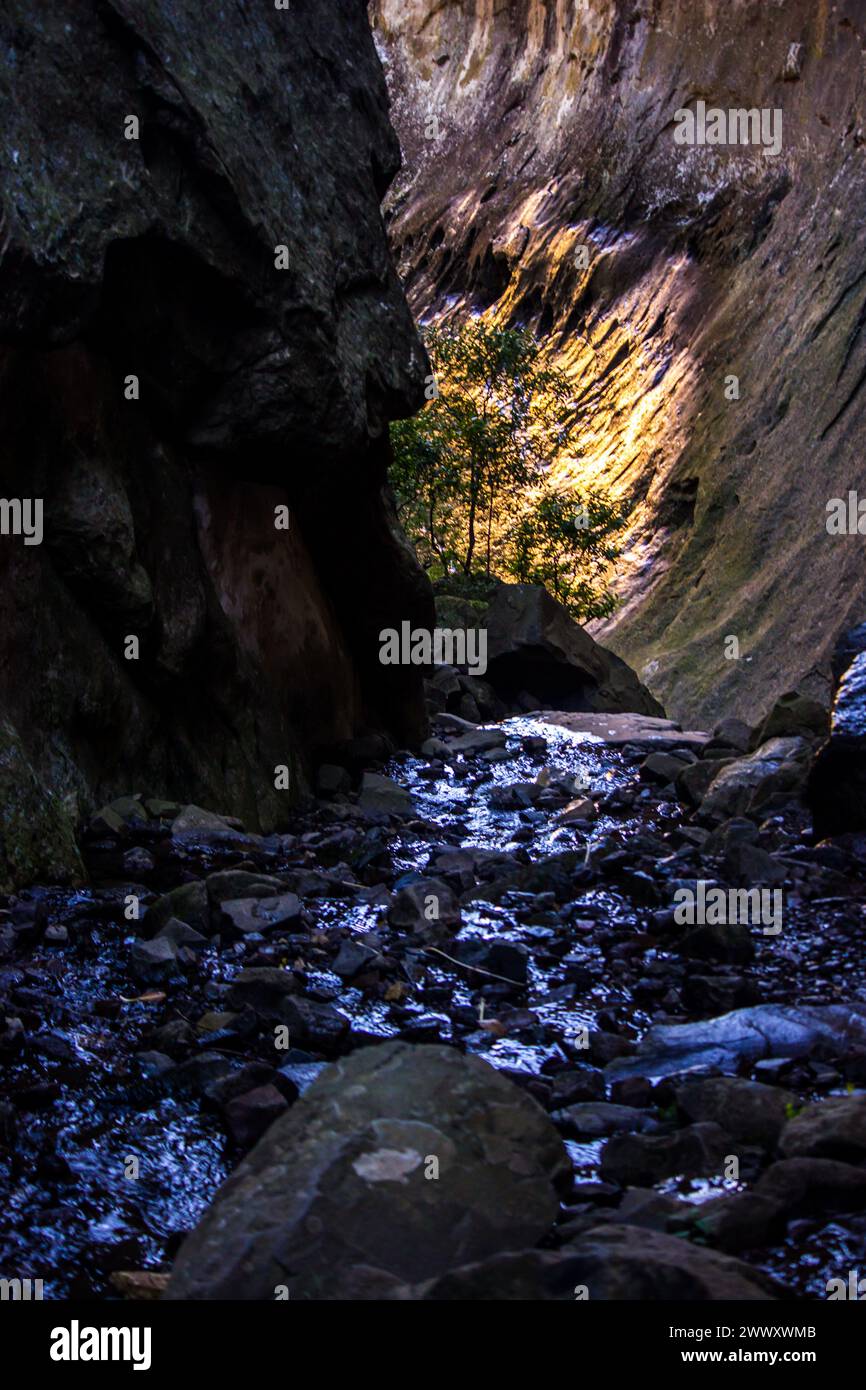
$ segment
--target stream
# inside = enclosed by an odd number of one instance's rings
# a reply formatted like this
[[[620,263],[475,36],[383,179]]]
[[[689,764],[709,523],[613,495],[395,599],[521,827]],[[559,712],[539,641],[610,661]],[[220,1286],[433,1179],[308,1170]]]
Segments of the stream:
[[[128,822],[120,836],[92,831],[84,845],[91,881],[75,892],[40,885],[0,902],[0,1276],[43,1279],[46,1298],[119,1298],[122,1271],[167,1271],[181,1240],[267,1122],[295,1100],[331,1058],[386,1039],[445,1043],[482,1057],[524,1087],[554,1116],[572,1159],[575,1178],[559,1222],[567,1236],[602,1211],[614,1216],[625,1192],[599,1172],[605,1135],[576,1134],[565,1113],[574,1103],[611,1101],[640,1111],[648,1131],[666,1133],[679,1125],[671,1075],[609,1075],[607,1064],[630,1057],[653,1025],[698,1022],[754,1005],[826,1006],[866,1001],[862,938],[866,891],[856,857],[814,847],[805,815],[795,804],[766,818],[758,842],[784,867],[785,926],[778,938],[754,929],[751,959],[686,957],[671,923],[674,885],[702,876],[702,832],[671,792],[639,778],[644,749],[618,749],[530,717],[503,721],[504,744],[463,753],[399,754],[378,770],[414,798],[409,815],[367,808],[353,794],[298,811],[288,834],[259,837],[233,824],[174,833],[169,811]],[[169,961],[135,965],[135,948],[147,923],[124,916],[130,893],[147,906],[178,885],[227,885],[230,871],[247,890],[265,875],[300,900],[283,923],[253,931],[229,922],[209,888],[212,926]],[[827,1279],[858,1265],[866,1235],[862,1212],[799,1216],[777,1243],[737,1252],[776,1276],[796,1296],[823,1297]],[[735,1072],[793,1090],[801,1100],[860,1093],[866,1076],[862,1057],[824,1054],[739,1061]],[[658,1197],[693,1206],[750,1185],[768,1157],[747,1156],[738,1177],[674,1172],[651,1185]],[[259,985],[238,977],[251,968],[288,971],[308,1010],[286,1047],[275,1049],[275,1026]],[[393,923],[392,905],[421,876],[446,882],[460,905],[460,923]],[[562,809],[580,797],[593,801],[597,815],[564,823]]]

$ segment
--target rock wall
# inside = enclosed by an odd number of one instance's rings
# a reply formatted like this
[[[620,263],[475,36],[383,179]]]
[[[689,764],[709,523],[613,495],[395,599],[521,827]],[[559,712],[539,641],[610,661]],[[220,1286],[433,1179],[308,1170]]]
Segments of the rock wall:
[[[43,500],[43,543],[0,534],[0,836],[0,886],[77,869],[70,829],[94,804],[125,791],[144,790],[233,811],[256,830],[277,826],[292,794],[274,790],[274,766],[290,765],[295,792],[315,751],[372,726],[412,739],[423,727],[421,686],[413,671],[379,665],[377,631],[407,619],[430,625],[433,600],[383,501],[388,419],[413,411],[423,399],[424,357],[389,257],[379,204],[400,162],[380,67],[360,0],[293,0],[289,10],[249,3],[206,10],[192,0],[60,0],[47,7],[11,0],[1,10],[0,245],[0,482],[3,498]],[[289,529],[276,529],[276,507],[289,506]],[[138,637],[139,659],[127,659],[129,635]]]
[[[675,717],[706,724],[725,714],[754,719],[777,695],[793,687],[825,699],[833,641],[841,629],[866,615],[863,536],[827,534],[827,501],[866,487],[863,444],[866,368],[866,156],[864,128],[866,13],[858,0],[437,0],[373,0],[374,33],[385,67],[406,169],[389,197],[390,230],[412,306],[421,317],[480,311],[536,329],[574,379],[581,424],[575,457],[559,465],[564,478],[595,478],[632,504],[628,546],[619,582],[620,610],[597,634],[627,660]],[[701,102],[710,108],[782,111],[782,149],[676,144],[674,112]]]

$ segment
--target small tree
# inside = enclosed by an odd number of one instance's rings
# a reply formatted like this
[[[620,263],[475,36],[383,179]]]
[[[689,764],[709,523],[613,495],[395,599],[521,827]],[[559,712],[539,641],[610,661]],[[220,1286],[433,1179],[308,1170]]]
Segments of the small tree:
[[[612,539],[625,523],[624,511],[595,490],[586,492],[580,497],[555,491],[546,485],[508,532],[505,549],[505,569],[517,582],[541,584],[574,615],[585,619],[608,616],[615,608],[614,596],[605,588],[605,575],[620,552]]]
[[[576,425],[570,383],[563,372],[544,363],[538,343],[528,331],[499,328],[474,318],[457,329],[433,327],[424,335],[434,371],[435,397],[417,417],[392,425],[394,456],[392,479],[404,528],[413,540],[422,562],[446,588],[448,575],[460,575],[464,584],[476,577],[511,577],[545,584],[580,618],[610,611],[612,600],[599,585],[602,573],[616,553],[610,539],[623,519],[597,492],[583,500],[590,524],[582,527],[577,520],[581,499],[560,497],[545,480],[551,466],[567,447]]]

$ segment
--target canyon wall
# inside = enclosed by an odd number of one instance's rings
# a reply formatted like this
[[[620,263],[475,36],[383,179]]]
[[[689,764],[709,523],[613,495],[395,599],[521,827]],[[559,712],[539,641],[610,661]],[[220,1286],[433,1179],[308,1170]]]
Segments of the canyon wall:
[[[371,15],[404,154],[404,170],[388,198],[389,228],[410,302],[421,318],[480,312],[534,329],[573,377],[580,424],[574,457],[559,464],[562,479],[597,479],[631,506],[627,547],[617,581],[619,611],[595,633],[633,666],[673,715],[701,724],[731,713],[753,720],[777,695],[793,687],[826,698],[833,641],[841,629],[866,615],[864,537],[827,533],[827,502],[865,488],[866,324],[866,9],[861,0],[430,0],[373,0]],[[781,111],[781,147],[678,144],[675,112],[708,108]]]
[[[204,7],[191,0],[56,0],[50,6],[7,0],[0,17],[4,62],[0,78],[0,409],[4,423],[0,462],[4,503],[39,499],[45,511],[41,544],[27,544],[7,506],[0,541],[0,892],[37,874],[75,874],[74,828],[99,802],[132,791],[199,802],[243,818],[251,830],[278,827],[317,752],[371,727],[411,740],[424,726],[420,681],[413,671],[378,664],[378,631],[401,621],[432,622],[430,590],[391,520],[382,491],[388,460],[388,422],[422,403],[425,359],[390,259],[379,204],[400,162],[382,75],[361,0],[293,0],[288,10],[267,3]],[[275,789],[275,767],[291,768],[289,792]]]

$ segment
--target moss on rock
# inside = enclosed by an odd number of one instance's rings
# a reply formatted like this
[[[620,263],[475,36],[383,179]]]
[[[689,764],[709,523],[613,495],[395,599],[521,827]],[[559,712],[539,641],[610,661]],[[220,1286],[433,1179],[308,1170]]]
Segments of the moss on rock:
[[[66,883],[83,880],[84,871],[75,840],[75,829],[72,817],[40,782],[29,761],[23,744],[14,726],[4,719],[0,719],[0,891],[8,893],[33,880],[48,880]]]

